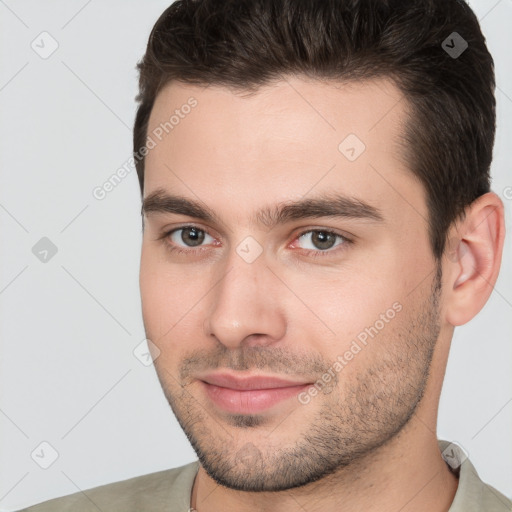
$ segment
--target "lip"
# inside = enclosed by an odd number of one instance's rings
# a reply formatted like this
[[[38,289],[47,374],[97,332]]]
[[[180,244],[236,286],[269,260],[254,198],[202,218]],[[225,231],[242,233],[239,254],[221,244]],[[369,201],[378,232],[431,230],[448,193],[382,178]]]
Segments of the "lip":
[[[273,376],[255,375],[241,377],[226,373],[217,373],[203,376],[199,378],[201,384],[208,398],[217,406],[227,412],[241,414],[253,414],[265,411],[284,401],[296,396],[303,390],[312,385],[311,383],[302,381],[293,381]]]
[[[210,385],[242,391],[249,390],[259,390],[281,388],[300,386],[310,383],[297,380],[293,381],[278,377],[262,375],[238,376],[228,373],[211,373],[199,378]]]

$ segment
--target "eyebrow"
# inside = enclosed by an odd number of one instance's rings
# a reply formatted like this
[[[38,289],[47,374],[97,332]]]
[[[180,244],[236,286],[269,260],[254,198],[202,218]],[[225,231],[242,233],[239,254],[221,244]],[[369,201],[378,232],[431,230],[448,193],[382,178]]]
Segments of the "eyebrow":
[[[262,225],[270,229],[280,224],[302,219],[326,217],[361,219],[383,222],[384,218],[380,210],[359,199],[354,198],[335,193],[327,193],[317,197],[288,202],[270,207],[264,207],[256,212],[252,217],[253,223]],[[222,221],[215,212],[201,202],[180,196],[169,194],[163,189],[157,189],[144,198],[141,210],[142,216],[154,213],[167,213],[184,215],[204,221],[221,225]]]

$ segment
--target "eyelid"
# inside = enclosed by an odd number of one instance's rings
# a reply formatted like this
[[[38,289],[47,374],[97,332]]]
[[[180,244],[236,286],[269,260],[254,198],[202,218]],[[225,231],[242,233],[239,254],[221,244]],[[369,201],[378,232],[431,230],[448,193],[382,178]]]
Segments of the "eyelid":
[[[309,227],[299,231],[298,233],[294,235],[294,240],[299,238],[305,234],[313,232],[322,232],[335,235],[341,237],[344,241],[349,242],[353,242],[356,236],[340,230],[326,226],[312,226],[314,227]]]
[[[205,229],[205,228],[195,224],[191,223],[175,226],[171,228],[163,228],[161,234],[155,240],[160,240],[165,239],[177,231],[184,230],[188,228],[193,228],[204,233],[213,238],[215,238],[215,235],[210,234],[209,229]]]

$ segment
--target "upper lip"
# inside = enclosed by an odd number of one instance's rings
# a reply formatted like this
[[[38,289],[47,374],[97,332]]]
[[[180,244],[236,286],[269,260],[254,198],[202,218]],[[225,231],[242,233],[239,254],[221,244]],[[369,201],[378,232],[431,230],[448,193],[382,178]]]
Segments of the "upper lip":
[[[201,381],[217,386],[237,390],[248,390],[267,389],[291,387],[305,385],[309,382],[294,380],[290,380],[278,377],[261,375],[246,376],[242,377],[233,375],[228,373],[212,373],[200,377]]]

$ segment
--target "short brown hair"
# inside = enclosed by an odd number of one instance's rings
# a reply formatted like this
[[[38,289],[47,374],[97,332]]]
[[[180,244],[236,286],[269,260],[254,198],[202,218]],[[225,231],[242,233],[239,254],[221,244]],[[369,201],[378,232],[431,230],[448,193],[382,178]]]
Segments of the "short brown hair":
[[[438,260],[443,254],[448,228],[476,198],[490,190],[490,168],[495,132],[494,64],[474,13],[463,0],[177,0],[164,11],[152,29],[145,54],[136,67],[140,71],[138,102],[133,141],[135,154],[146,144],[148,122],[155,99],[162,87],[174,80],[197,85],[215,84],[242,91],[255,92],[262,86],[285,75],[294,74],[325,80],[346,81],[390,77],[407,99],[411,112],[403,136],[406,159],[411,170],[426,188],[429,213],[429,233],[433,253]],[[136,164],[141,191],[144,184],[144,158],[138,158]],[[465,50],[459,55],[449,51],[456,43]]]

